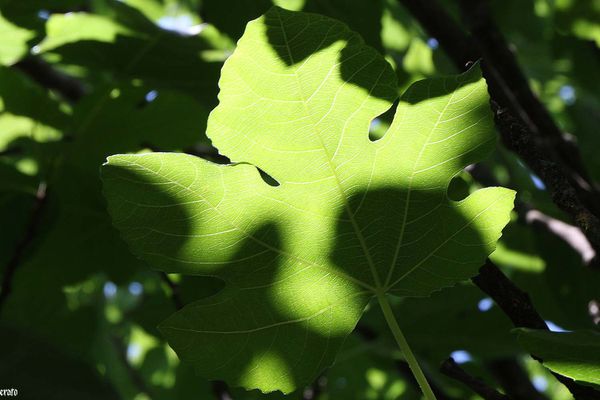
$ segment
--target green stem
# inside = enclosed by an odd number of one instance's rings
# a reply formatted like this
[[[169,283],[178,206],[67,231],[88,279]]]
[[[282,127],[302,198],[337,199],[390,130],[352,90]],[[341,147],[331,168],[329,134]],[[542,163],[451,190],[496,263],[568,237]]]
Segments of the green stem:
[[[437,400],[424,374],[419,365],[417,360],[411,350],[409,345],[404,336],[397,322],[385,293],[379,292],[377,294],[377,298],[387,323],[415,378],[427,400]]]

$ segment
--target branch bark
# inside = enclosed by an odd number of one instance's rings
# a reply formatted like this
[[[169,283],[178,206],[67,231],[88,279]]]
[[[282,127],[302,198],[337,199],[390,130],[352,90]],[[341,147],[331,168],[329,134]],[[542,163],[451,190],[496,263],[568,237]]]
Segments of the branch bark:
[[[530,131],[506,109],[502,109],[496,104],[492,102],[492,107],[495,113],[495,120],[505,146],[519,155],[522,160],[526,162],[531,169],[546,185],[551,195],[553,201],[559,208],[572,217],[575,223],[582,231],[597,254],[600,253],[600,220],[587,206],[577,192],[561,166],[549,157],[543,150],[534,134]]]

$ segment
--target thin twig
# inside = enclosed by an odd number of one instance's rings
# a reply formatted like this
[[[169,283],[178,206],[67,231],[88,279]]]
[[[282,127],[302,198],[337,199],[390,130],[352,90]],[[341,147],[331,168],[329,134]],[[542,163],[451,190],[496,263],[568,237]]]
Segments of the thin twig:
[[[158,272],[161,278],[167,285],[171,291],[170,297],[176,309],[180,310],[184,307],[184,303],[181,297],[180,292],[179,285],[176,284],[167,274],[163,272]]]
[[[485,400],[510,400],[512,398],[499,392],[488,385],[482,380],[472,376],[464,370],[455,362],[453,358],[449,358],[440,366],[440,371],[447,376],[456,380],[462,383],[473,391],[481,396]]]
[[[41,223],[44,209],[47,202],[47,195],[46,184],[43,182],[39,184],[34,203],[32,213],[23,237],[17,244],[13,253],[4,270],[0,296],[0,315],[8,297],[12,291],[14,277],[19,265],[21,265],[24,254],[34,240]]]

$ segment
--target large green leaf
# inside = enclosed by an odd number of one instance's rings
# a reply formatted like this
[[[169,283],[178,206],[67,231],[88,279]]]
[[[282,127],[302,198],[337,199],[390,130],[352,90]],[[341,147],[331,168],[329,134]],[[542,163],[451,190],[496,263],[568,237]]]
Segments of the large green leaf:
[[[570,332],[555,332],[525,329],[517,329],[519,342],[532,354],[541,358],[546,367],[557,373],[579,381],[600,385],[600,333],[596,331],[586,330]]]
[[[113,220],[134,253],[163,271],[216,276],[225,281],[225,288],[215,296],[190,304],[163,323],[160,328],[180,357],[194,364],[199,373],[251,389],[289,392],[312,381],[322,369],[331,364],[345,337],[353,330],[370,298],[386,292],[402,296],[424,296],[474,275],[494,247],[512,207],[513,192],[499,187],[477,191],[461,201],[452,201],[445,195],[449,180],[464,167],[484,157],[495,145],[485,83],[476,67],[464,75],[417,82],[403,95],[393,123],[384,138],[372,143],[368,137],[369,122],[392,106],[397,90],[394,72],[384,59],[344,25],[327,17],[272,8],[265,16],[249,24],[233,55],[225,62],[220,81],[220,104],[210,115],[207,131],[215,146],[237,164],[221,166],[184,154],[123,155],[110,157],[103,169],[106,195]],[[264,181],[256,167],[267,173],[279,186]]]

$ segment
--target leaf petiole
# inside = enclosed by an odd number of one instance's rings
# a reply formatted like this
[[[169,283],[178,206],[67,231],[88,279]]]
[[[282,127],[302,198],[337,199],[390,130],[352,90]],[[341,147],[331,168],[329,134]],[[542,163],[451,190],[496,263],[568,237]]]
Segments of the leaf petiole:
[[[387,323],[414,376],[427,400],[437,400],[427,380],[416,359],[397,322],[385,293],[383,292],[377,292],[377,299],[382,310]]]

